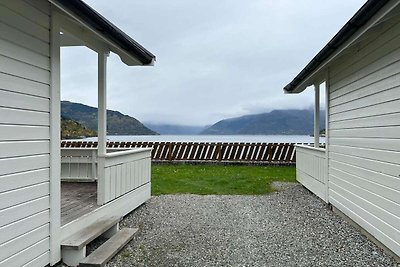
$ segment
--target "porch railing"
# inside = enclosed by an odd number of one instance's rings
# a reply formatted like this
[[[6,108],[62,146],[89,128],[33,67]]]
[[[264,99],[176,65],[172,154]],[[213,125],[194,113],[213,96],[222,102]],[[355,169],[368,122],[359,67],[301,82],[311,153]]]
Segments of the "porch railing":
[[[98,193],[98,204],[101,205],[119,197],[145,184],[150,182],[151,172],[151,149],[141,148],[143,149],[134,149],[107,153],[106,155],[98,157],[99,161]]]
[[[97,148],[88,148],[84,149],[76,148],[61,148],[61,179],[65,181],[65,180],[74,181],[93,181],[97,180]]]
[[[325,201],[327,201],[327,166],[325,150],[324,148],[316,148],[311,146],[301,145],[296,145],[296,176],[298,181],[315,194]]]
[[[107,149],[107,154],[99,157],[97,153],[97,148],[78,148],[61,148],[61,180],[82,182],[85,181],[97,181],[97,201],[99,205],[104,204],[121,196],[145,184],[150,182],[151,172],[151,149],[147,148],[131,149]]]

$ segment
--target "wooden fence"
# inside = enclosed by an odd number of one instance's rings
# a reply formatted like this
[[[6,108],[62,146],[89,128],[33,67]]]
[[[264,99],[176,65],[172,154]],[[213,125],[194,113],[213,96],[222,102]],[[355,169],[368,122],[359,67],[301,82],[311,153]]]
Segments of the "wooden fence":
[[[295,143],[224,143],[168,142],[107,142],[107,147],[116,149],[139,148],[152,148],[152,161],[175,161],[198,162],[237,162],[270,163],[295,163],[296,159],[295,147]],[[62,141],[61,147],[70,148],[97,148],[97,142],[85,141]]]

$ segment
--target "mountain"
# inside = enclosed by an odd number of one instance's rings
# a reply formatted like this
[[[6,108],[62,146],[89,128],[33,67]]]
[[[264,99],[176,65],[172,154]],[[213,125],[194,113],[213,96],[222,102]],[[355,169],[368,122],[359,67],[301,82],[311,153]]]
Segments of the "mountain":
[[[93,137],[97,136],[97,132],[87,128],[81,124],[73,120],[64,118],[65,117],[61,117],[61,138],[64,139],[76,139],[84,137]]]
[[[145,123],[144,123],[146,126],[152,130],[157,132],[163,135],[196,135],[201,133],[206,127],[204,126],[187,126],[183,125],[165,124]]]
[[[156,135],[159,134],[149,129],[136,119],[127,115],[125,115],[117,111],[107,110],[107,134],[112,135]],[[79,123],[92,130],[97,131],[97,108],[88,106],[83,104],[66,101],[61,101],[61,116],[67,119],[73,120]]]
[[[216,123],[203,131],[201,134],[220,135],[261,134],[265,135],[284,134],[290,135],[288,134],[308,135],[313,133],[313,110],[276,110],[266,113],[251,115],[222,120]],[[320,128],[323,129],[325,124],[325,117],[324,112],[321,112],[320,121]]]

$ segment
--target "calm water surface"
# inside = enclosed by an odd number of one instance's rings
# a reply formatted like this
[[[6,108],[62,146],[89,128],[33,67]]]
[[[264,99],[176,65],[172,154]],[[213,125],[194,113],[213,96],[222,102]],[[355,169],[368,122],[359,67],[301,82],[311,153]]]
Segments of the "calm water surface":
[[[142,141],[165,142],[250,142],[281,143],[311,143],[314,141],[313,137],[306,135],[142,135],[128,136],[123,135],[119,136],[107,136],[108,141]],[[94,141],[98,138],[88,138],[84,140]],[[325,142],[325,138],[320,138],[320,142]]]

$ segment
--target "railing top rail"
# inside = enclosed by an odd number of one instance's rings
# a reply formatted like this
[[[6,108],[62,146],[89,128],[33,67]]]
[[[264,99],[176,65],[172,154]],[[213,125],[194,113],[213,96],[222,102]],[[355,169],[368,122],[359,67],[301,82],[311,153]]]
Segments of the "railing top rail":
[[[325,153],[326,149],[321,147],[318,148],[310,145],[299,144],[295,144],[296,148],[302,148],[314,151],[322,152]]]
[[[153,150],[150,148],[137,148],[133,149],[128,149],[121,151],[112,152],[108,152],[104,155],[103,156],[107,158],[109,158],[121,156],[127,155],[136,154],[144,152],[147,152]],[[98,156],[101,157],[101,155]]]
[[[69,150],[73,151],[80,150],[93,150],[97,151],[99,149],[96,147],[61,147],[61,150]]]

